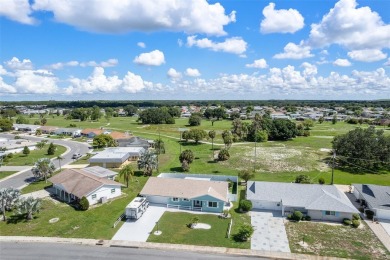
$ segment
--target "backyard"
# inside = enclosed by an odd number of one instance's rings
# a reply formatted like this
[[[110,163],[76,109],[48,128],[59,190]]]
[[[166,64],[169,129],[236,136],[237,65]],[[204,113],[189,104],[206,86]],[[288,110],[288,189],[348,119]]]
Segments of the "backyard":
[[[390,259],[389,253],[378,239],[364,222],[363,222],[359,228],[354,228],[350,226],[346,226],[339,224],[327,224],[311,222],[289,222],[285,224],[291,251],[294,253],[300,253],[335,257],[359,259]],[[302,242],[303,238],[306,245],[302,246]]]

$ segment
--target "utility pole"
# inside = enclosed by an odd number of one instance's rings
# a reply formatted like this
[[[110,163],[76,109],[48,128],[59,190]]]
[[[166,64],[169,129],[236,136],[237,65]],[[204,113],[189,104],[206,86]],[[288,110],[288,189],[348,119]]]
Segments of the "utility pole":
[[[332,170],[331,185],[335,184],[334,183],[334,172],[335,162],[336,152],[337,151],[333,150],[333,154],[332,165]]]
[[[256,166],[257,152],[257,124],[255,127],[255,147],[254,156],[255,154],[254,161],[254,174],[256,170]]]

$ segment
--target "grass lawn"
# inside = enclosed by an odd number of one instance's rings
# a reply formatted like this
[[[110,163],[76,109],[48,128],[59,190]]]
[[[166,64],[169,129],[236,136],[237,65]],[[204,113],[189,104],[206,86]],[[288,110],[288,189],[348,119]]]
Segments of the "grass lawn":
[[[231,219],[220,219],[217,215],[203,214],[196,214],[199,218],[199,223],[203,223],[211,225],[211,229],[192,229],[187,226],[195,215],[190,213],[172,212],[165,212],[159,221],[159,228],[162,232],[162,235],[157,236],[152,233],[157,230],[156,225],[147,241],[161,243],[184,244],[221,247],[250,249],[250,241],[244,242],[237,242],[233,239],[233,235],[237,233],[241,225],[252,223],[248,213],[240,213],[238,210],[238,202],[234,202],[234,206],[230,211],[233,221],[233,225],[230,238],[226,237],[228,225]],[[238,190],[243,191],[245,187],[240,186]],[[239,197],[242,198],[243,193],[239,192]]]
[[[56,236],[63,237],[84,238],[107,239],[111,239],[122,224],[113,229],[112,226],[115,221],[124,211],[125,207],[140,191],[144,185],[147,179],[146,177],[136,177],[137,181],[131,182],[128,188],[122,188],[123,196],[100,206],[92,208],[87,211],[78,211],[64,203],[55,203],[48,199],[44,199],[40,213],[34,215],[34,219],[28,222],[16,216],[12,216],[12,212],[6,215],[11,216],[7,222],[0,221],[0,233],[4,236],[16,235],[23,236],[40,236],[51,237]],[[49,219],[58,217],[60,219],[57,223],[50,224]]]
[[[304,253],[323,256],[347,258],[358,259],[390,259],[389,253],[365,223],[361,224],[361,228],[354,228],[349,226],[337,225],[309,222],[288,222],[286,225],[286,229],[289,241],[291,251],[294,253]],[[305,241],[309,246],[305,248],[298,244],[302,241],[303,236],[305,236]]]
[[[72,165],[77,164],[89,164],[89,158],[92,157],[92,154],[87,154],[85,155],[79,159],[74,161],[74,162],[71,163]]]
[[[177,119],[175,124],[151,125],[143,125],[136,122],[137,117],[123,117],[111,118],[109,125],[106,120],[90,122],[76,122],[64,120],[62,116],[48,119],[48,125],[54,125],[64,127],[74,122],[78,127],[97,128],[101,127],[121,131],[128,131],[136,135],[149,139],[157,139],[160,133],[161,137],[165,143],[166,153],[159,156],[159,172],[182,172],[181,166],[178,159],[180,152],[186,149],[192,150],[195,156],[195,160],[190,166],[190,173],[222,174],[235,175],[242,169],[247,168],[251,169],[256,168],[255,180],[286,182],[294,181],[296,176],[302,174],[309,175],[314,183],[318,183],[318,178],[323,177],[329,184],[331,179],[331,169],[329,163],[329,154],[325,149],[331,149],[334,136],[345,133],[358,127],[365,128],[369,125],[353,125],[342,122],[334,124],[327,122],[321,124],[317,123],[312,128],[310,137],[298,137],[292,140],[261,143],[257,143],[256,155],[256,162],[254,158],[254,143],[244,143],[232,146],[229,151],[231,158],[225,162],[214,162],[210,144],[195,144],[191,142],[187,143],[183,141],[181,147],[178,139],[180,135],[178,129],[183,128],[192,129],[188,125],[188,119],[183,118]],[[334,180],[336,184],[367,183],[385,185],[390,185],[390,173],[376,174],[361,172],[354,174],[336,168]],[[214,130],[218,133],[213,143],[222,144],[221,134],[223,130],[231,129],[231,120],[216,121],[212,127],[211,121],[203,119],[201,124],[198,128],[206,130]],[[222,145],[214,145],[214,149],[221,149]],[[385,130],[385,134],[390,134],[390,130]]]
[[[6,166],[21,166],[28,165],[32,166],[37,160],[42,158],[45,157],[50,158],[54,158],[62,154],[66,151],[66,148],[62,146],[58,145],[56,145],[57,148],[54,155],[47,155],[47,151],[50,144],[46,144],[42,149],[31,150],[29,155],[25,155],[21,153],[15,154],[14,154],[12,158],[10,158],[8,162],[4,162],[3,165]]]
[[[0,171],[0,180],[17,172],[18,171]]]

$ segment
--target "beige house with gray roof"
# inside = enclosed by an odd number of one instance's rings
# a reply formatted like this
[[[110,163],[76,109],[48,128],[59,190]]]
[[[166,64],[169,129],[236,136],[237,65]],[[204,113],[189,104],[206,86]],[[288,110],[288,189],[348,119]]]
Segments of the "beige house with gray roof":
[[[228,182],[187,179],[167,178],[150,177],[149,179],[140,193],[143,196],[147,198],[150,203],[158,204],[162,204],[168,207],[173,207],[183,209],[212,212],[217,212],[219,213],[223,211],[225,204],[229,202],[228,197]]]

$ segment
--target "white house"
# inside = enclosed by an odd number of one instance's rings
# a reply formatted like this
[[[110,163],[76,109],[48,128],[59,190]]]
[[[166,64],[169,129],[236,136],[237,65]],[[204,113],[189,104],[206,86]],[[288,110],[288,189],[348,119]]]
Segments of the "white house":
[[[294,210],[298,210],[305,214],[309,215],[312,219],[334,221],[340,221],[346,218],[352,219],[352,213],[358,213],[358,211],[352,204],[346,195],[342,192],[338,190],[336,186],[332,185],[307,184],[291,183],[265,182],[256,182],[250,181],[247,185],[247,199],[251,201],[253,205],[253,209],[266,210],[271,210],[280,211],[284,215],[292,213]]]
[[[100,202],[104,203],[107,200],[112,199],[121,195],[121,187],[123,184],[105,178],[99,177],[82,169],[67,169],[48,179],[53,185],[56,195],[61,199],[68,202],[76,201],[85,196],[88,200],[90,205],[96,204]]]
[[[384,186],[369,184],[351,184],[354,188],[353,195],[354,193],[355,197],[361,201],[361,203],[367,205],[367,207],[375,213],[375,218],[390,220],[390,186]]]
[[[89,159],[90,165],[96,166],[100,166],[106,168],[119,168],[127,161],[137,161],[141,155],[141,153],[146,150],[142,147],[111,147],[99,152],[94,156]]]

